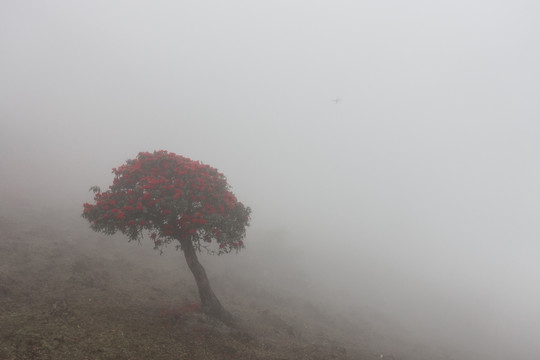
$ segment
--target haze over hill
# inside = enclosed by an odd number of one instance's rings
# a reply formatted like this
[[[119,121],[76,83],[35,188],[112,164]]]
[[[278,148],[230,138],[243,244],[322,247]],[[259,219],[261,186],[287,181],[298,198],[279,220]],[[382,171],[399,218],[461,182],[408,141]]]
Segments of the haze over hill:
[[[248,231],[247,247],[263,247],[269,264],[294,263],[302,283],[325,301],[334,301],[342,310],[384,314],[411,336],[427,344],[466,352],[473,359],[540,358],[536,336],[540,331],[539,242],[540,166],[537,160],[540,148],[538,46],[538,5],[524,1],[454,1],[450,3],[353,1],[255,3],[242,1],[222,3],[205,1],[176,3],[131,1],[82,3],[23,1],[0,4],[0,189],[4,197],[37,208],[72,213],[76,222],[93,184],[106,188],[113,178],[110,170],[140,152],[164,149],[210,164],[226,174],[235,194],[253,209],[252,227]],[[9,215],[12,202],[2,201],[2,210]]]
[[[282,359],[336,359],[379,359],[382,355],[391,358],[420,360],[446,357],[449,350],[423,344],[385,315],[373,309],[367,311],[356,306],[343,306],[339,293],[321,292],[320,286],[309,281],[295,263],[295,257],[269,257],[269,243],[281,239],[277,233],[260,233],[242,255],[214,257],[202,256],[212,284],[222,302],[237,320],[234,329],[203,314],[194,280],[181,254],[167,247],[161,255],[148,241],[128,244],[122,236],[106,236],[93,233],[72,213],[52,208],[42,208],[36,203],[23,198],[2,194],[0,213],[0,323],[0,359],[51,359],[66,358],[127,359],[134,360],[151,358],[200,360],[217,359],[259,360]],[[272,244],[274,251],[285,251],[286,243]]]

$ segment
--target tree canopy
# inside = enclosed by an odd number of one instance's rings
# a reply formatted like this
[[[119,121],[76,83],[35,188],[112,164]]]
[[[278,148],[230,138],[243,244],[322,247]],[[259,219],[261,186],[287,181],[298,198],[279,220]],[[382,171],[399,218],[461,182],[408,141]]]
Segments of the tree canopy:
[[[250,218],[251,209],[238,201],[228,185],[226,177],[215,168],[176,154],[165,151],[140,152],[135,159],[128,160],[125,164],[112,170],[115,176],[112,184],[107,191],[102,191],[97,187],[93,187],[95,204],[85,203],[82,216],[89,221],[93,230],[110,234],[120,231],[132,240],[141,240],[146,234],[153,240],[156,249],[161,249],[167,244],[177,240],[176,248],[181,248],[182,239],[190,239],[194,246],[199,252],[203,249],[211,253],[221,254],[241,250],[244,246],[243,240]]]

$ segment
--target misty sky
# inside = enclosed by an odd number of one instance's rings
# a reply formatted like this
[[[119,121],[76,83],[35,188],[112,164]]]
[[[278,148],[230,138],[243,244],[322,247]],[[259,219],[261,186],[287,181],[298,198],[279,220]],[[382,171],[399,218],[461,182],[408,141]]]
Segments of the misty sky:
[[[322,272],[316,276],[363,304],[377,306],[418,327],[418,331],[478,349],[487,343],[508,359],[517,354],[540,354],[535,335],[540,334],[540,223],[540,101],[540,5],[531,1],[280,1],[0,1],[0,188],[11,193],[34,194],[75,209],[89,199],[88,188],[93,185],[107,186],[113,177],[109,171],[140,151],[169,150],[223,170],[240,200],[253,208],[253,229],[283,229],[293,249],[302,249],[298,264]]]

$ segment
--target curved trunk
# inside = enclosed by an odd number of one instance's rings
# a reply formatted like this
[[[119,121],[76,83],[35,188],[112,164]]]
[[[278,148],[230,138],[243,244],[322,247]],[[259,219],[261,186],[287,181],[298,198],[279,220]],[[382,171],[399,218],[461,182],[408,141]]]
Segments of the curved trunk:
[[[209,280],[203,267],[198,259],[196,251],[190,238],[180,240],[182,250],[188,265],[195,279],[198,289],[203,311],[207,314],[222,321],[228,325],[234,325],[234,320],[231,314],[225,310],[211,288]]]

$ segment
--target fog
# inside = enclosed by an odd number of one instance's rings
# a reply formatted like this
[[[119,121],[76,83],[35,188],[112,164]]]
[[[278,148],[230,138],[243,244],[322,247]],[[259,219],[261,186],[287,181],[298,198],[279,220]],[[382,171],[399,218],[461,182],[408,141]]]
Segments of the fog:
[[[33,198],[38,204],[81,211],[91,185],[108,186],[112,179],[111,169],[142,151],[167,150],[207,163],[225,173],[237,197],[253,209],[246,250],[267,232],[281,234],[272,257],[292,257],[310,285],[345,306],[384,313],[419,341],[462,352],[472,359],[540,358],[539,262],[540,154],[540,49],[540,5],[526,1],[252,1],[80,1],[7,1],[0,3],[0,184],[2,192]]]

